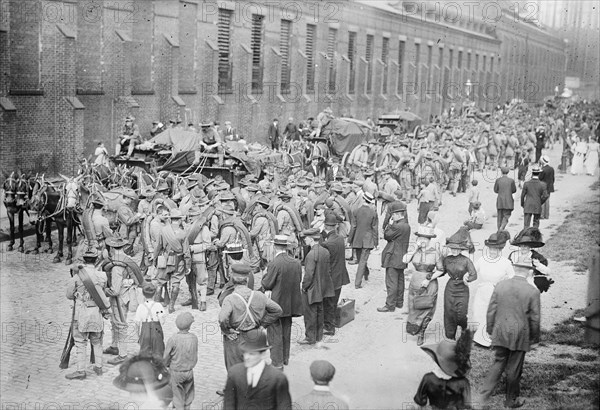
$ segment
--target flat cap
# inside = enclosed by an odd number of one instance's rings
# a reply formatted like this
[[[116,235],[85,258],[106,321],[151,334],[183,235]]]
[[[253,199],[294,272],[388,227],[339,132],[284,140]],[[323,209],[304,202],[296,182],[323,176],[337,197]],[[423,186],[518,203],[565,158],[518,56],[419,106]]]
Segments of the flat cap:
[[[232,264],[231,267],[231,272],[233,275],[244,276],[248,276],[251,272],[252,274],[252,268],[248,265],[239,263],[237,264]]]
[[[334,366],[329,362],[325,360],[316,360],[311,363],[310,368],[311,377],[315,381],[329,383],[333,379],[336,370]]]

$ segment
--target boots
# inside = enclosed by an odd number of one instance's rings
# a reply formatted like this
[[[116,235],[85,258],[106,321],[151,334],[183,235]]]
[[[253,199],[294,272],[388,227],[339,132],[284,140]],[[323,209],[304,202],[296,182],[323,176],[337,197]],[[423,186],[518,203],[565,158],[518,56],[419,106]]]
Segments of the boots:
[[[179,286],[173,286],[172,290],[171,295],[169,306],[169,313],[173,313],[175,311],[175,307],[174,306],[178,296],[179,292]]]
[[[206,311],[206,303],[207,289],[207,285],[199,285],[200,289],[200,303],[199,310],[202,311]]]
[[[425,336],[425,330],[421,330],[423,331],[419,332],[417,340],[417,346],[420,346],[424,344]]]

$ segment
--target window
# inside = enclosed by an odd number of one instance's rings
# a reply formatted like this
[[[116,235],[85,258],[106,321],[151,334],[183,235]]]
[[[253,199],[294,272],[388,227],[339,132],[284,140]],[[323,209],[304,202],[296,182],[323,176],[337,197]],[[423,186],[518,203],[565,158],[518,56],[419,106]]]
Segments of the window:
[[[233,11],[224,9],[219,9],[218,14],[218,42],[219,56],[218,75],[218,93],[231,93],[233,88],[232,81],[232,73],[233,69],[231,61],[231,23]]]
[[[485,73],[486,69],[486,57],[484,54],[482,62],[482,69]]]
[[[397,91],[399,95],[403,95],[404,68],[405,45],[405,41],[399,41],[398,56],[398,89]]]
[[[453,58],[454,54],[453,49],[450,49],[449,52],[449,62],[448,66],[451,70],[453,67],[453,62],[454,64]]]
[[[431,79],[432,67],[432,53],[433,47],[430,45],[428,45],[427,67],[428,72],[427,75],[427,79],[425,79],[429,82],[430,77]]]
[[[327,55],[329,60],[328,75],[328,90],[331,92],[335,92],[336,86],[335,58],[335,54],[337,42],[337,29],[329,28],[328,36],[327,51]]]
[[[356,64],[355,60],[356,56],[356,32],[349,32],[348,53],[348,57],[350,65],[349,70],[349,84],[348,88],[350,94],[354,94],[355,90],[355,82]]]
[[[420,56],[420,44],[416,43],[415,44],[415,82],[415,86],[417,86],[419,82]]]
[[[494,72],[494,57],[490,57],[490,71],[493,72]]]
[[[443,48],[439,48],[438,63],[439,64],[437,64],[440,69],[443,67],[443,54],[444,50]]]
[[[459,69],[463,68],[462,67],[462,60],[463,52],[459,50],[458,52],[457,67]]]
[[[252,93],[261,93],[263,86],[263,67],[262,63],[263,57],[263,46],[262,48],[264,32],[263,27],[264,16],[255,14],[253,14],[252,17],[251,43],[252,57]]]
[[[467,54],[467,70],[471,70],[471,54],[469,51]]]
[[[367,35],[366,44],[365,59],[367,62],[367,74],[366,93],[369,94],[372,92],[372,85],[373,57],[374,35]]]
[[[383,76],[382,93],[387,95],[388,91],[388,67],[389,45],[389,38],[385,37],[384,36],[382,44],[382,55],[381,59],[384,65],[383,68]]]
[[[311,24],[307,24],[306,31],[306,43],[305,52],[307,59],[307,82],[306,86],[308,91],[314,91],[315,68],[314,67],[314,54],[316,38],[316,26]]]
[[[479,55],[477,52],[475,55],[475,71],[478,71],[479,69]]]
[[[290,92],[291,70],[290,47],[290,43],[292,23],[290,20],[281,20],[280,39],[280,53],[282,57],[281,76],[281,92],[286,94]]]

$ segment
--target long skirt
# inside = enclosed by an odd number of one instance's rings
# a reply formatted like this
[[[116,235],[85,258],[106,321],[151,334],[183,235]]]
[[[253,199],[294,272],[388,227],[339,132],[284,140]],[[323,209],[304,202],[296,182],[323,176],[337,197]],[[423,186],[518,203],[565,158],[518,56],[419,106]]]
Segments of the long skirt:
[[[483,283],[477,288],[474,298],[473,305],[473,320],[478,326],[473,338],[474,342],[478,343],[479,345],[487,347],[491,346],[491,337],[487,332],[487,311],[495,285],[489,282]]]
[[[163,330],[160,322],[158,321],[141,322],[141,330],[139,339],[140,347],[140,356],[145,356],[149,357],[156,356],[162,358],[165,350],[164,337]]]
[[[457,327],[460,326],[463,330],[467,328],[467,319],[469,296],[469,287],[461,280],[457,280],[450,278],[445,288],[444,299],[444,325],[446,338],[451,339],[455,339]]]
[[[421,283],[427,278],[428,272],[414,271],[412,275],[409,286],[408,295],[408,306],[409,310],[406,331],[413,336],[420,332],[424,332],[427,326],[435,314],[438,290],[438,283],[437,279],[430,282],[427,288],[422,288]],[[422,309],[415,308],[415,298],[419,298],[421,296],[431,296],[433,299],[433,307]]]
[[[597,151],[591,151],[587,156],[584,163],[585,165],[587,174],[591,175],[595,175],[599,160]]]
[[[582,174],[585,172],[584,167],[584,155],[581,153],[576,153],[576,155],[574,156],[571,168],[571,172],[573,175]]]

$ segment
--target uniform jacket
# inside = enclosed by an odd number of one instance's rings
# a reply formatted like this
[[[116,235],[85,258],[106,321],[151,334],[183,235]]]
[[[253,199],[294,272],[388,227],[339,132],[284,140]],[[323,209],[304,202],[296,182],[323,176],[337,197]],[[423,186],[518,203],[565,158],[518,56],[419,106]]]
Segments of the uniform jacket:
[[[377,213],[372,206],[365,204],[352,213],[351,227],[348,238],[353,248],[359,248],[372,249],[378,246],[378,218]]]
[[[275,126],[274,122],[269,125],[268,133],[268,137],[270,141],[276,141],[278,140],[280,136],[280,132],[279,125]]]
[[[75,313],[74,320],[77,321],[79,332],[103,332],[104,322],[99,308],[91,297],[83,283],[76,273],[67,287],[66,294],[67,299],[76,301],[75,306]],[[88,265],[87,270],[94,284],[99,284],[102,288],[106,287],[107,279],[105,272],[96,270],[93,266]]]
[[[102,210],[98,209],[95,209],[92,214],[92,222],[96,236],[97,237],[93,239],[101,240],[110,236],[112,236],[112,230],[110,229],[109,220],[102,214]]]
[[[287,379],[284,373],[270,365],[266,365],[256,386],[257,387],[249,387],[247,380],[247,371],[243,363],[238,363],[231,367],[228,373],[224,395],[224,410],[250,409],[273,410],[292,410],[291,398]]]
[[[322,302],[324,298],[334,296],[334,289],[330,271],[330,256],[329,251],[317,243],[312,248],[305,258],[305,273],[302,282],[302,290],[308,294],[308,304],[318,303]]]
[[[346,264],[345,255],[345,240],[334,230],[328,234],[324,233],[324,238],[321,242],[321,246],[328,250],[330,254],[330,263],[331,275],[334,291],[351,282],[350,281]]]
[[[283,252],[278,255],[268,264],[266,273],[262,279],[262,287],[266,290],[272,290],[271,299],[282,307],[282,311],[281,317],[297,317],[302,315],[303,309],[301,296],[300,285],[302,278],[302,269],[300,261]]]
[[[251,230],[250,231],[250,235],[253,239],[255,238],[257,245],[258,249],[262,252],[266,240],[271,239],[271,231],[269,221],[267,218],[266,214],[260,214],[253,217]]]
[[[555,173],[554,168],[549,165],[545,165],[542,169],[542,170],[539,176],[539,180],[547,184],[547,190],[549,194],[553,192],[554,192]]]
[[[514,202],[513,195],[516,191],[516,185],[514,180],[506,176],[502,176],[495,181],[494,192],[498,194],[496,208],[499,209],[506,209],[510,210],[514,209]]]
[[[342,399],[336,396],[329,391],[322,391],[314,390],[294,401],[294,409],[300,410],[321,409],[330,409],[345,410],[349,409],[348,403],[347,403]]]
[[[403,219],[398,222],[389,224],[384,231],[384,238],[387,242],[387,243],[382,253],[382,267],[387,268],[405,269],[408,266],[402,260],[408,249],[411,230],[409,225],[406,219]]]
[[[504,347],[512,351],[530,351],[530,344],[539,342],[540,332],[540,293],[537,288],[529,284],[525,278],[518,276],[499,282],[493,292],[487,311],[487,331],[491,336],[493,346]]]
[[[542,209],[542,205],[548,198],[547,187],[545,183],[540,181],[537,179],[532,179],[524,183],[521,195],[521,205],[524,209],[524,213],[540,214]]]

